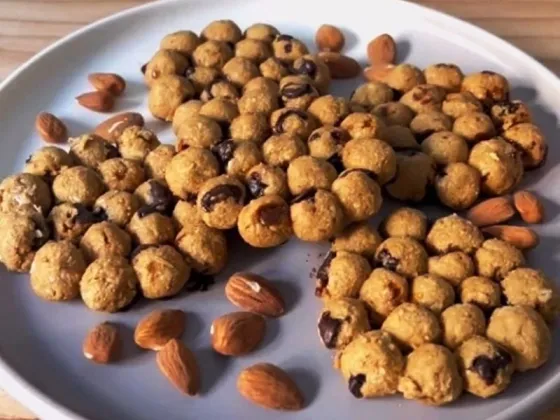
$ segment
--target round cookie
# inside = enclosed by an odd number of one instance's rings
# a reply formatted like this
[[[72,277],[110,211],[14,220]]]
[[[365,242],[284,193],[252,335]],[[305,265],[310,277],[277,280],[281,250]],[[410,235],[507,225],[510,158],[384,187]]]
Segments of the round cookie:
[[[27,173],[19,173],[4,178],[0,184],[0,210],[3,212],[15,212],[28,210],[32,212],[39,212],[45,214],[50,210],[52,203],[51,193],[48,185],[41,177]]]
[[[545,275],[542,271],[529,268],[518,268],[511,271],[505,276],[501,282],[503,293],[509,305],[521,305],[530,307],[539,312],[546,321],[552,322],[560,310],[560,299],[554,285]]]
[[[375,260],[376,266],[385,268],[389,270],[394,271],[408,279],[412,279],[427,272],[427,266],[428,256],[425,249],[419,242],[414,239],[406,237],[403,238],[397,237],[387,239],[380,244],[375,253]]]
[[[52,187],[53,194],[57,202],[67,202],[75,204],[81,204],[87,206],[93,205],[98,197],[102,195],[105,191],[105,187],[101,178],[94,170],[83,166],[75,166],[64,170],[54,179]]]
[[[505,390],[510,383],[514,369],[512,356],[508,352],[491,341],[485,338],[481,334],[473,337],[466,341],[458,348],[456,352],[459,368],[463,378],[465,391],[482,398],[488,398],[500,393]]]
[[[149,299],[159,299],[173,296],[181,292],[190,277],[190,268],[186,263],[181,254],[173,247],[169,245],[163,245],[159,246],[151,246],[141,250],[133,256],[131,263],[138,279],[139,285],[143,296]]]
[[[366,222],[361,222],[348,225],[340,234],[336,235],[332,243],[331,250],[335,252],[344,251],[355,253],[363,256],[369,261],[373,261],[376,249],[382,241],[381,237],[374,227]]]
[[[461,302],[466,303],[470,303],[478,306],[484,311],[489,313],[495,308],[501,306],[501,289],[499,284],[485,277],[479,276],[472,276],[465,279],[459,284],[458,289]]]
[[[551,350],[551,334],[546,324],[540,315],[533,308],[522,306],[507,306],[495,309],[489,321],[486,333],[487,337],[503,347],[510,352],[513,357],[515,369],[520,372],[538,368],[548,360]]]
[[[225,42],[226,43],[232,43],[234,44],[240,40],[241,40],[242,36],[241,30],[232,20],[216,20],[211,22],[202,30],[201,35],[202,39]]]
[[[469,92],[462,92],[460,93],[449,93],[446,97],[442,104],[442,112],[453,119],[457,119],[462,115],[469,113],[483,112],[483,107],[481,103],[474,95]]]
[[[42,177],[45,181],[50,183],[63,169],[74,166],[75,162],[66,151],[60,148],[52,146],[44,146],[33,153],[25,162],[23,172],[33,175]]]
[[[436,167],[433,159],[429,156],[421,152],[413,150],[408,150],[397,153],[397,167],[396,176],[384,186],[387,192],[391,197],[404,201],[419,202],[425,198],[428,188],[434,181]]]
[[[402,303],[389,314],[381,326],[382,330],[390,334],[395,340],[402,350],[416,349],[427,343],[436,343],[440,341],[442,333],[438,319],[431,311],[424,307],[413,303]]]
[[[413,208],[405,207],[401,207],[389,214],[380,224],[380,232],[386,237],[409,237],[417,240],[418,241],[423,241],[426,237],[428,226],[428,217],[421,211]]]
[[[191,55],[194,51],[201,41],[197,34],[189,30],[182,30],[171,33],[167,35],[161,40],[160,45],[160,49],[167,50],[172,50],[177,52],[187,57]]]
[[[217,76],[216,78],[212,80],[209,84],[205,84],[200,94],[200,99],[202,103],[206,103],[216,99],[227,101],[235,105],[240,97],[240,93],[236,86],[232,83]]]
[[[532,122],[531,112],[528,106],[521,101],[517,100],[499,102],[492,105],[489,111],[489,114],[496,128],[500,131],[505,131],[517,124],[530,123]]]
[[[428,66],[424,71],[424,75],[427,83],[433,85],[438,86],[444,89],[448,92],[459,92],[462,82],[464,76],[459,67],[454,64],[446,63],[439,63]]]
[[[453,213],[452,215],[441,218],[436,221],[428,233],[426,240],[426,246],[433,252],[437,254],[446,254],[453,251],[462,251],[470,255],[474,253],[482,244],[484,240],[482,233],[476,226],[469,221]]]
[[[325,299],[342,298],[346,297],[353,298],[357,297],[364,282],[371,272],[371,266],[365,258],[359,255],[344,251],[336,252],[330,251],[316,273],[316,284],[315,295]]]
[[[469,149],[465,140],[456,134],[448,131],[441,131],[432,134],[425,139],[421,145],[422,152],[432,157],[437,165],[445,166],[451,163],[462,162],[467,162],[469,154]]]
[[[193,66],[195,67],[190,67],[186,70],[185,75],[189,82],[193,85],[195,93],[199,96],[202,102],[208,100],[208,89],[214,84],[221,74],[219,68],[206,67],[200,66]]]
[[[155,208],[149,208],[150,212],[146,211],[141,212],[140,210],[135,213],[127,226],[127,230],[136,244],[143,245],[155,245],[171,243],[175,236],[175,229],[172,219],[156,211]]]
[[[385,125],[383,121],[378,117],[372,114],[364,112],[353,112],[344,118],[340,124],[340,127],[348,132],[351,138],[355,139],[364,138],[379,138]]]
[[[432,111],[428,112],[424,112],[416,115],[410,123],[410,129],[420,143],[421,142],[428,137],[437,132],[446,131],[451,131],[453,124],[451,118],[439,111]]]
[[[244,33],[245,38],[250,39],[256,40],[267,43],[271,44],[279,33],[278,29],[271,25],[264,23],[255,23],[246,29]]]
[[[359,297],[367,306],[374,322],[379,326],[393,310],[409,299],[409,286],[407,280],[399,274],[384,268],[376,268],[371,273],[362,286],[359,293]]]
[[[452,285],[441,278],[432,274],[427,274],[413,278],[411,285],[411,302],[425,307],[438,315],[445,309],[453,304],[455,300],[455,293]]]
[[[192,61],[196,66],[214,68],[218,69],[222,68],[227,61],[233,57],[233,52],[227,43],[213,40],[209,40],[199,45],[192,54]]]
[[[78,248],[68,241],[61,241],[59,242],[49,241],[36,252],[30,272],[30,282],[33,292],[38,296],[46,300],[55,301],[62,301],[74,299],[79,296],[80,288],[80,281],[86,269],[87,265],[82,254]]]
[[[192,99],[180,105],[176,110],[173,117],[172,124],[172,129],[175,134],[177,134],[179,128],[183,122],[195,116],[199,115],[200,110],[204,102],[196,99]]]
[[[344,222],[344,213],[341,205],[337,197],[328,190],[311,190],[295,198],[291,203],[290,212],[295,236],[304,241],[316,242],[329,240],[334,237],[342,230]]]
[[[299,157],[307,154],[307,149],[305,143],[300,138],[285,134],[275,135],[268,138],[262,145],[262,151],[265,162],[272,166],[277,166],[283,168],[287,168],[290,162]]]
[[[332,183],[332,191],[338,198],[342,206],[347,219],[352,222],[367,220],[379,212],[383,201],[381,194],[381,189],[375,180],[366,171],[358,169],[350,169],[341,173],[339,177]],[[288,181],[290,181],[290,173],[288,167]]]
[[[391,88],[384,83],[376,81],[372,81],[360,85],[354,90],[350,97],[350,102],[364,107],[367,111],[371,111],[379,105],[393,101],[393,92]]]
[[[230,100],[221,98],[212,98],[205,102],[199,110],[199,115],[210,118],[217,122],[221,126],[228,126],[239,114],[236,104]]]
[[[127,225],[135,212],[139,209],[141,204],[139,198],[129,192],[121,191],[108,191],[97,199],[94,206],[94,213],[106,216],[106,219],[122,227]]]
[[[145,128],[138,126],[131,126],[124,129],[122,133],[117,140],[117,145],[121,156],[126,159],[139,161],[143,161],[149,153],[160,145],[160,141],[154,132]]]
[[[208,180],[219,175],[220,170],[218,162],[214,155],[210,151],[206,149],[194,147],[191,147],[179,153],[173,157],[166,170],[165,177],[168,186],[174,195],[184,200],[187,200],[196,197],[202,185]]]
[[[454,121],[452,131],[457,135],[465,139],[470,145],[482,140],[487,140],[495,136],[496,133],[494,125],[489,116],[481,112],[464,113]]]
[[[273,55],[277,58],[282,62],[291,64],[298,58],[304,56],[308,54],[308,50],[305,44],[301,41],[289,35],[285,34],[278,34],[272,43]]]
[[[148,107],[153,116],[162,120],[171,122],[176,110],[180,105],[193,97],[195,93],[195,89],[190,81],[183,77],[172,75],[168,75],[160,78],[152,85],[148,98]]]
[[[396,151],[401,151],[409,149],[419,149],[420,147],[414,135],[411,130],[407,127],[396,125],[381,127],[378,134],[378,138],[386,142]]]
[[[78,204],[63,203],[53,207],[48,218],[49,223],[52,228],[52,233],[55,240],[68,240],[76,243],[86,230],[93,224],[102,222],[107,219],[107,215],[104,210],[100,208],[96,208],[92,210],[82,205]]]
[[[213,275],[218,273],[225,267],[228,257],[228,252],[226,238],[222,231],[208,227],[205,223],[197,222],[184,226],[175,239],[175,243],[178,249],[183,255],[188,263],[196,272],[207,275]]]
[[[417,85],[424,84],[426,81],[424,75],[420,69],[413,65],[404,63],[395,66],[384,79],[384,82],[395,91],[397,99],[405,93],[409,91]]]
[[[293,233],[289,207],[282,197],[275,195],[265,195],[253,200],[240,211],[237,224],[240,236],[250,245],[259,248],[266,248],[278,246],[288,241]]]
[[[349,102],[344,98],[331,95],[325,95],[315,99],[309,106],[308,112],[319,120],[322,125],[331,126],[338,125],[350,112]]]
[[[232,58],[223,65],[222,72],[226,79],[234,85],[239,88],[243,87],[247,82],[256,77],[261,76],[258,67],[249,59],[237,56]]]
[[[318,331],[321,342],[327,349],[341,349],[354,340],[357,336],[370,330],[370,326],[367,312],[364,305],[360,300],[348,298],[335,299],[327,300],[320,314],[318,322]]]
[[[472,337],[479,335],[484,336],[486,329],[486,322],[484,314],[480,308],[475,305],[466,303],[468,304],[456,304],[449,307],[441,313],[441,322],[443,333],[443,344],[453,350]]]
[[[267,195],[277,195],[283,198],[287,198],[289,194],[286,173],[281,168],[263,163],[261,163],[251,168],[246,175],[246,184],[248,192],[253,198],[258,198]]]
[[[309,156],[301,156],[291,161],[287,169],[287,181],[290,193],[295,196],[302,194],[311,189],[330,189],[337,176],[337,172],[335,168],[326,161]],[[336,193],[333,188],[333,192]]]
[[[343,167],[340,154],[344,146],[349,140],[349,136],[347,132],[341,128],[328,126],[323,126],[313,131],[307,139],[307,143],[309,150],[309,154],[313,157],[326,160],[330,163],[340,172],[342,171]]]
[[[203,184],[198,195],[197,202],[198,211],[203,221],[209,226],[218,229],[231,229],[237,225],[238,216],[244,204],[246,195],[245,188],[236,178],[226,175],[221,175],[210,179]]]
[[[309,77],[315,86],[321,94],[325,94],[328,92],[331,80],[331,75],[329,69],[322,59],[313,55],[305,55],[295,60],[292,66],[293,74],[303,75]]]
[[[424,113],[437,112],[441,111],[443,100],[445,99],[446,93],[444,89],[435,85],[425,84],[421,84],[415,86],[404,94],[400,99],[400,102],[404,104],[418,114],[419,113]]]
[[[275,81],[271,79],[264,77],[256,77],[248,82],[243,88],[243,93],[251,91],[261,91],[266,92],[273,96],[279,96],[280,92],[280,85]],[[293,76],[285,80],[308,80],[303,77]]]
[[[282,108],[272,112],[270,119],[270,125],[274,134],[287,134],[300,137],[305,140],[308,138],[312,131],[316,129],[317,125],[317,121],[309,114],[305,111],[298,109],[286,108]]]
[[[513,190],[520,182],[523,176],[523,165],[520,154],[515,147],[500,138],[495,138],[490,140],[479,142],[472,149],[470,154],[468,163],[482,174],[482,191],[489,195],[503,195]]]
[[[277,96],[275,93],[267,91],[249,90],[244,93],[238,101],[238,105],[240,114],[250,114],[261,113],[268,117],[274,110],[279,109],[279,101]]]
[[[150,89],[159,79],[169,75],[175,75],[180,76],[184,74],[189,65],[189,60],[181,53],[167,49],[161,49],[154,54],[154,55],[146,65],[144,73],[144,81]]]
[[[463,388],[462,378],[459,373],[455,357],[446,347],[435,344],[424,344],[408,355],[404,372],[399,381],[398,390],[403,393],[404,398],[416,400],[428,405],[439,406],[451,403],[461,395]]]
[[[460,162],[456,162],[448,165],[440,169],[436,176],[434,185],[437,196],[442,204],[454,210],[461,210],[470,208],[475,203],[479,196],[480,192],[481,177],[479,171],[466,163]]]
[[[478,275],[498,281],[502,280],[509,272],[517,268],[525,265],[525,259],[521,251],[516,248],[512,245],[500,239],[487,239],[474,254],[474,261],[477,269]]]
[[[147,178],[152,178],[166,185],[165,173],[168,166],[175,154],[175,149],[172,145],[166,144],[161,144],[153,150],[149,152],[144,161],[144,167]]]
[[[548,148],[546,140],[543,133],[536,125],[528,123],[521,123],[508,128],[503,134],[504,139],[509,142],[515,147],[519,149],[522,153],[522,157],[524,168],[528,170],[537,168],[543,165],[547,156]]]
[[[91,262],[99,258],[117,256],[127,258],[131,251],[131,239],[129,235],[115,224],[111,222],[104,221],[93,225],[88,229],[80,240],[80,248],[86,260]]]
[[[341,371],[342,375],[347,382],[350,393],[357,398],[371,398],[395,394],[400,376],[403,370],[405,361],[401,353],[388,333],[380,331],[371,331],[359,335],[345,347],[339,351],[335,357],[335,367]]]
[[[116,147],[95,134],[85,134],[79,137],[69,139],[70,147],[69,155],[79,165],[90,167],[95,169],[102,162],[108,159],[120,157],[120,153]]]
[[[475,266],[473,260],[466,254],[460,251],[456,251],[440,255],[433,256],[428,259],[428,273],[442,278],[448,282],[453,286],[460,286],[463,280],[474,275],[475,273]]]
[[[342,161],[346,169],[364,169],[372,172],[377,178],[377,182],[382,185],[393,179],[397,171],[397,159],[393,150],[388,144],[383,141],[375,139],[363,139],[351,139],[344,147],[342,151]]]
[[[263,159],[261,151],[258,145],[252,142],[243,142],[237,143],[232,140],[225,140],[212,147],[212,151],[218,159],[227,174],[238,178],[241,180],[245,179],[246,175],[251,168],[262,162]]]
[[[409,127],[409,126],[415,115],[414,111],[404,104],[400,102],[388,102],[375,106],[372,112],[383,120],[387,126],[391,126],[395,125],[405,127]]]
[[[283,105],[288,108],[306,110],[315,99],[319,97],[319,94],[311,79],[307,76],[301,75],[290,75],[282,78],[279,83],[279,95]]]
[[[259,69],[262,75],[267,78],[274,81],[279,82],[282,78],[286,77],[290,73],[287,65],[283,63],[275,57],[270,57],[264,61],[260,64]]]
[[[461,91],[472,93],[477,99],[486,104],[493,104],[494,102],[505,101],[509,99],[510,88],[507,79],[500,74],[490,71],[484,71],[465,76],[462,83]]]
[[[258,65],[267,59],[272,56],[272,51],[270,46],[268,43],[258,40],[247,38],[241,40],[235,44],[235,49],[234,51],[235,57],[243,58],[251,61]]]
[[[145,179],[145,174],[144,169],[141,163],[137,161],[121,158],[115,158],[104,161],[99,165],[98,170],[106,187],[110,190],[119,190],[131,192],[135,190]]]
[[[126,259],[118,256],[110,256],[97,259],[87,267],[80,282],[80,293],[84,302],[88,308],[96,311],[111,312],[116,312],[124,308],[133,301],[137,293],[137,287],[138,281],[134,271]]]
[[[218,122],[206,116],[200,115],[196,115],[186,120],[178,127],[176,145],[177,152],[181,152],[190,147],[210,148],[222,140],[222,130]]]
[[[265,116],[260,114],[241,114],[232,121],[229,128],[231,139],[235,142],[241,142],[248,141],[260,144],[264,142],[270,135],[270,128],[267,120]]]

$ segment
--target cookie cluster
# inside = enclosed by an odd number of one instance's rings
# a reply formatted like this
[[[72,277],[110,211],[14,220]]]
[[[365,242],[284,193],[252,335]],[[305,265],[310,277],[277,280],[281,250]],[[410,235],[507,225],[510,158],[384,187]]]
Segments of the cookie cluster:
[[[479,228],[469,221],[455,214],[436,220],[430,227],[427,216],[417,209],[400,207],[381,222],[379,232],[369,224],[361,223],[349,226],[333,241],[331,250],[317,271],[316,295],[325,301],[318,323],[319,336],[326,348],[336,350],[334,364],[347,382],[349,391],[357,398],[370,398],[402,393],[404,397],[432,405],[443,405],[456,400],[464,390],[479,397],[488,398],[501,392],[509,385],[513,372],[538,368],[548,360],[551,349],[551,337],[547,322],[552,322],[560,308],[560,298],[549,279],[542,272],[527,267],[525,256],[519,249],[500,239],[485,239]]]

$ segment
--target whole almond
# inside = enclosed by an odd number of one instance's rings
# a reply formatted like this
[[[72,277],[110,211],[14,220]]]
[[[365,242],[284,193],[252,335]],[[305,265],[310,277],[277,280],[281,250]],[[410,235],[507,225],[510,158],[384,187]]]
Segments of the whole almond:
[[[502,223],[512,218],[515,214],[515,210],[511,203],[511,200],[507,197],[496,197],[481,202],[470,209],[467,213],[466,217],[475,225],[480,227]]]
[[[336,27],[328,24],[324,24],[320,26],[316,33],[315,40],[318,50],[321,51],[340,52],[343,48],[345,43],[345,39],[343,33]]]
[[[544,218],[544,208],[542,203],[533,193],[523,190],[514,193],[513,198],[515,208],[519,213],[523,221],[530,224],[537,224],[542,222]]]
[[[107,92],[103,91],[93,91],[95,92],[90,92],[79,95],[76,99],[80,105],[91,110],[98,112],[108,112],[112,110],[114,106],[115,102],[113,95]]]
[[[539,238],[536,232],[529,228],[520,226],[502,225],[495,225],[482,228],[483,232],[499,239],[503,240],[520,249],[531,249],[535,247],[539,244]]]
[[[37,115],[35,122],[35,126],[36,130],[43,140],[48,143],[63,143],[67,141],[68,137],[68,131],[66,125],[61,120],[51,113],[46,112],[42,112]]]
[[[117,326],[108,322],[106,322],[98,325],[89,331],[83,343],[83,354],[87,359],[97,363],[104,364],[108,363],[117,359],[120,351],[120,341]]]
[[[383,64],[394,64],[395,62],[397,49],[396,48],[396,44],[393,38],[388,34],[383,34],[378,36],[368,43],[367,50],[368,59],[372,65]]]
[[[367,67],[363,70],[363,75],[366,80],[371,81],[375,81],[384,82],[395,66],[391,64],[378,64]]]
[[[362,69],[359,63],[353,58],[334,52],[320,52],[318,55],[325,63],[329,69],[332,79],[347,79],[356,77],[361,73]]]
[[[157,351],[163,347],[171,340],[179,337],[183,334],[185,326],[185,315],[183,311],[179,310],[157,310],[152,312],[140,320],[136,327],[134,334],[134,340],[137,345],[145,349],[149,349]]]
[[[92,73],[88,75],[88,80],[93,87],[97,90],[101,91],[105,91],[115,96],[120,96],[124,91],[126,87],[126,83],[124,79],[119,75],[114,73]]]
[[[118,114],[102,122],[94,129],[94,133],[111,142],[116,142],[117,140],[125,129],[131,126],[138,126],[143,127],[145,123],[142,115],[134,112],[126,112],[124,113]]]
[[[264,337],[266,324],[264,320],[260,315],[249,312],[236,312],[221,316],[213,321],[211,328],[211,339],[214,350],[221,354],[231,356],[236,356],[246,354],[254,350],[260,343]]]
[[[243,397],[255,404],[265,408],[280,410],[302,410],[304,402],[302,394],[295,382],[290,377],[287,373],[275,365],[267,363],[259,363],[242,370],[237,381],[237,386],[238,390]]]
[[[283,299],[278,290],[271,285],[266,279],[259,275],[247,272],[237,272],[230,277],[225,287],[225,293],[227,298],[235,305],[247,311],[258,313],[265,316],[274,317],[278,317],[284,314],[285,310],[285,304]]]
[[[180,341],[176,339],[171,339],[157,354],[156,359],[159,369],[170,382],[180,391],[190,396],[196,396],[200,389],[200,378],[199,369],[194,354]]]

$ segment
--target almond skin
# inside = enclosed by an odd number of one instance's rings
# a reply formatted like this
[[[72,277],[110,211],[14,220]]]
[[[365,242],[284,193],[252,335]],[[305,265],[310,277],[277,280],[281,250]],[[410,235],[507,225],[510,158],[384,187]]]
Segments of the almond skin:
[[[152,312],[140,320],[134,332],[134,340],[137,345],[145,349],[150,349],[156,351],[160,350],[171,340],[179,337],[183,334],[185,326],[185,315],[183,311],[179,310],[157,310]]]
[[[303,408],[304,402],[302,394],[296,384],[285,371],[272,364],[266,363],[259,363],[244,369],[240,374],[237,381],[237,387],[240,394],[248,400],[257,405],[268,409],[297,411]]]
[[[126,83],[124,79],[119,75],[114,73],[92,73],[88,75],[88,80],[95,89],[99,91],[105,91],[109,93],[114,96],[120,96],[124,91],[126,87]]]
[[[171,339],[157,354],[156,359],[158,367],[165,377],[180,391],[190,396],[196,396],[200,389],[200,378],[199,369],[194,354],[180,341],[176,339]]]
[[[87,335],[83,343],[83,354],[87,359],[100,364],[106,364],[116,360],[118,358],[120,351],[120,340],[117,327],[113,324],[106,322],[95,326]]]
[[[379,65],[374,65],[367,67],[363,70],[363,75],[366,80],[371,81],[375,81],[384,82],[395,66],[391,64],[377,64]]]
[[[124,113],[118,114],[102,122],[94,129],[94,133],[111,142],[116,142],[117,140],[125,129],[131,126],[138,126],[143,127],[145,123],[142,115],[134,112],[126,112]]]
[[[361,73],[362,69],[359,63],[353,58],[334,52],[320,52],[318,55],[325,63],[328,66],[332,79],[347,79],[356,77]]]
[[[544,218],[544,208],[542,203],[533,193],[523,190],[516,192],[513,196],[514,206],[519,213],[523,221],[530,224],[537,224],[542,222]]]
[[[382,34],[372,40],[368,43],[367,50],[368,59],[372,65],[387,64],[394,64],[395,62],[397,49],[396,44],[393,38],[388,34]]]
[[[522,250],[535,248],[539,243],[539,238],[536,232],[529,228],[520,226],[500,225],[495,225],[493,226],[489,226],[481,229],[484,233],[505,241]]]
[[[259,275],[247,272],[239,272],[232,275],[229,279],[225,287],[225,292],[227,299],[235,305],[247,311],[253,312],[270,317],[278,317],[284,314],[285,310],[285,304],[283,299],[278,290],[271,285],[266,279]]]
[[[221,316],[213,321],[211,328],[211,334],[212,346],[216,352],[229,356],[237,356],[249,353],[255,349],[261,342],[264,337],[266,325],[264,319],[259,315],[249,312],[236,312]]]
[[[496,197],[481,202],[470,209],[467,213],[466,217],[475,225],[481,227],[502,223],[512,218],[515,214],[515,210],[508,197]]]
[[[61,120],[51,113],[46,112],[42,112],[37,115],[35,122],[35,126],[36,130],[43,140],[48,143],[63,143],[67,141],[68,137],[68,131],[66,125]]]
[[[88,109],[98,112],[108,112],[112,110],[114,106],[115,102],[113,95],[107,92],[103,91],[96,91],[92,92],[89,92],[79,95],[76,99],[80,105]]]
[[[340,52],[343,48],[345,43],[345,39],[343,34],[337,27],[328,24],[324,24],[320,26],[316,33],[315,42],[319,51]]]

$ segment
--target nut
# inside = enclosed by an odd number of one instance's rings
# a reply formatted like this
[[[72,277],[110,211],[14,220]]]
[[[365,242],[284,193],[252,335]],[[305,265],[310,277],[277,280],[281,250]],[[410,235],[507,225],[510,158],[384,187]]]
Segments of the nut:
[[[481,202],[470,209],[467,213],[466,217],[475,225],[480,227],[483,226],[487,226],[501,223],[511,219],[515,214],[515,210],[511,204],[511,200],[507,197],[496,197]]]
[[[395,66],[391,64],[380,64],[367,67],[363,70],[363,75],[366,80],[371,81],[375,81],[384,82]]]
[[[239,272],[232,275],[229,279],[225,287],[225,293],[227,298],[235,305],[247,311],[254,312],[265,316],[274,317],[278,317],[285,313],[285,306],[283,298],[277,290],[269,282],[259,275],[247,272]]]
[[[515,193],[513,196],[514,205],[521,217],[526,223],[535,224],[541,223],[544,218],[544,207],[540,200],[532,193],[528,191],[523,190]]]
[[[318,55],[325,63],[328,66],[332,79],[349,79],[358,76],[362,70],[360,64],[354,59],[336,52],[320,52]]]
[[[336,26],[325,24],[320,26],[316,33],[315,40],[318,50],[321,51],[339,52],[342,50],[345,43],[345,39],[343,33]]]
[[[157,351],[163,347],[171,340],[179,337],[183,334],[185,326],[185,315],[183,311],[179,310],[157,310],[152,312],[140,320],[134,332],[134,340],[137,345],[145,349],[149,349]]]
[[[213,349],[221,354],[231,356],[236,356],[249,353],[257,347],[264,337],[266,324],[263,318],[259,315],[249,312],[236,312],[221,316],[213,321],[210,331]]]
[[[368,59],[372,65],[394,64],[396,57],[396,44],[393,38],[388,34],[383,34],[378,36],[368,43],[367,50]]]
[[[304,401],[301,392],[295,383],[286,372],[274,365],[267,363],[259,363],[242,370],[237,381],[237,386],[238,390],[243,397],[255,404],[265,408],[280,410],[290,410],[294,411],[302,409]]]
[[[108,112],[112,110],[115,102],[114,97],[110,94],[104,91],[93,91],[95,92],[90,92],[79,95],[76,99],[80,105],[91,110],[99,112]]]
[[[37,115],[35,123],[36,130],[44,141],[50,143],[62,143],[67,141],[68,135],[67,127],[61,120],[51,113],[42,112]]]
[[[124,91],[126,87],[126,82],[120,75],[112,73],[92,73],[88,75],[88,80],[93,87],[97,90],[101,91],[105,91],[115,96],[120,96]]]
[[[83,353],[86,358],[94,362],[102,364],[106,364],[117,359],[120,351],[120,341],[117,327],[115,325],[108,322],[101,323],[89,331],[83,343]]]
[[[200,387],[200,377],[198,365],[193,353],[180,341],[176,339],[171,339],[157,354],[156,359],[159,369],[168,380],[180,391],[190,396],[194,396],[198,394]]]
[[[529,228],[520,226],[500,225],[495,225],[482,228],[483,232],[497,238],[503,240],[520,249],[531,249],[535,247],[539,244],[539,238],[536,232]]]
[[[111,142],[116,142],[117,140],[125,129],[131,126],[137,126],[144,127],[144,119],[141,114],[133,112],[126,112],[114,116],[102,122],[94,129],[94,133]]]

